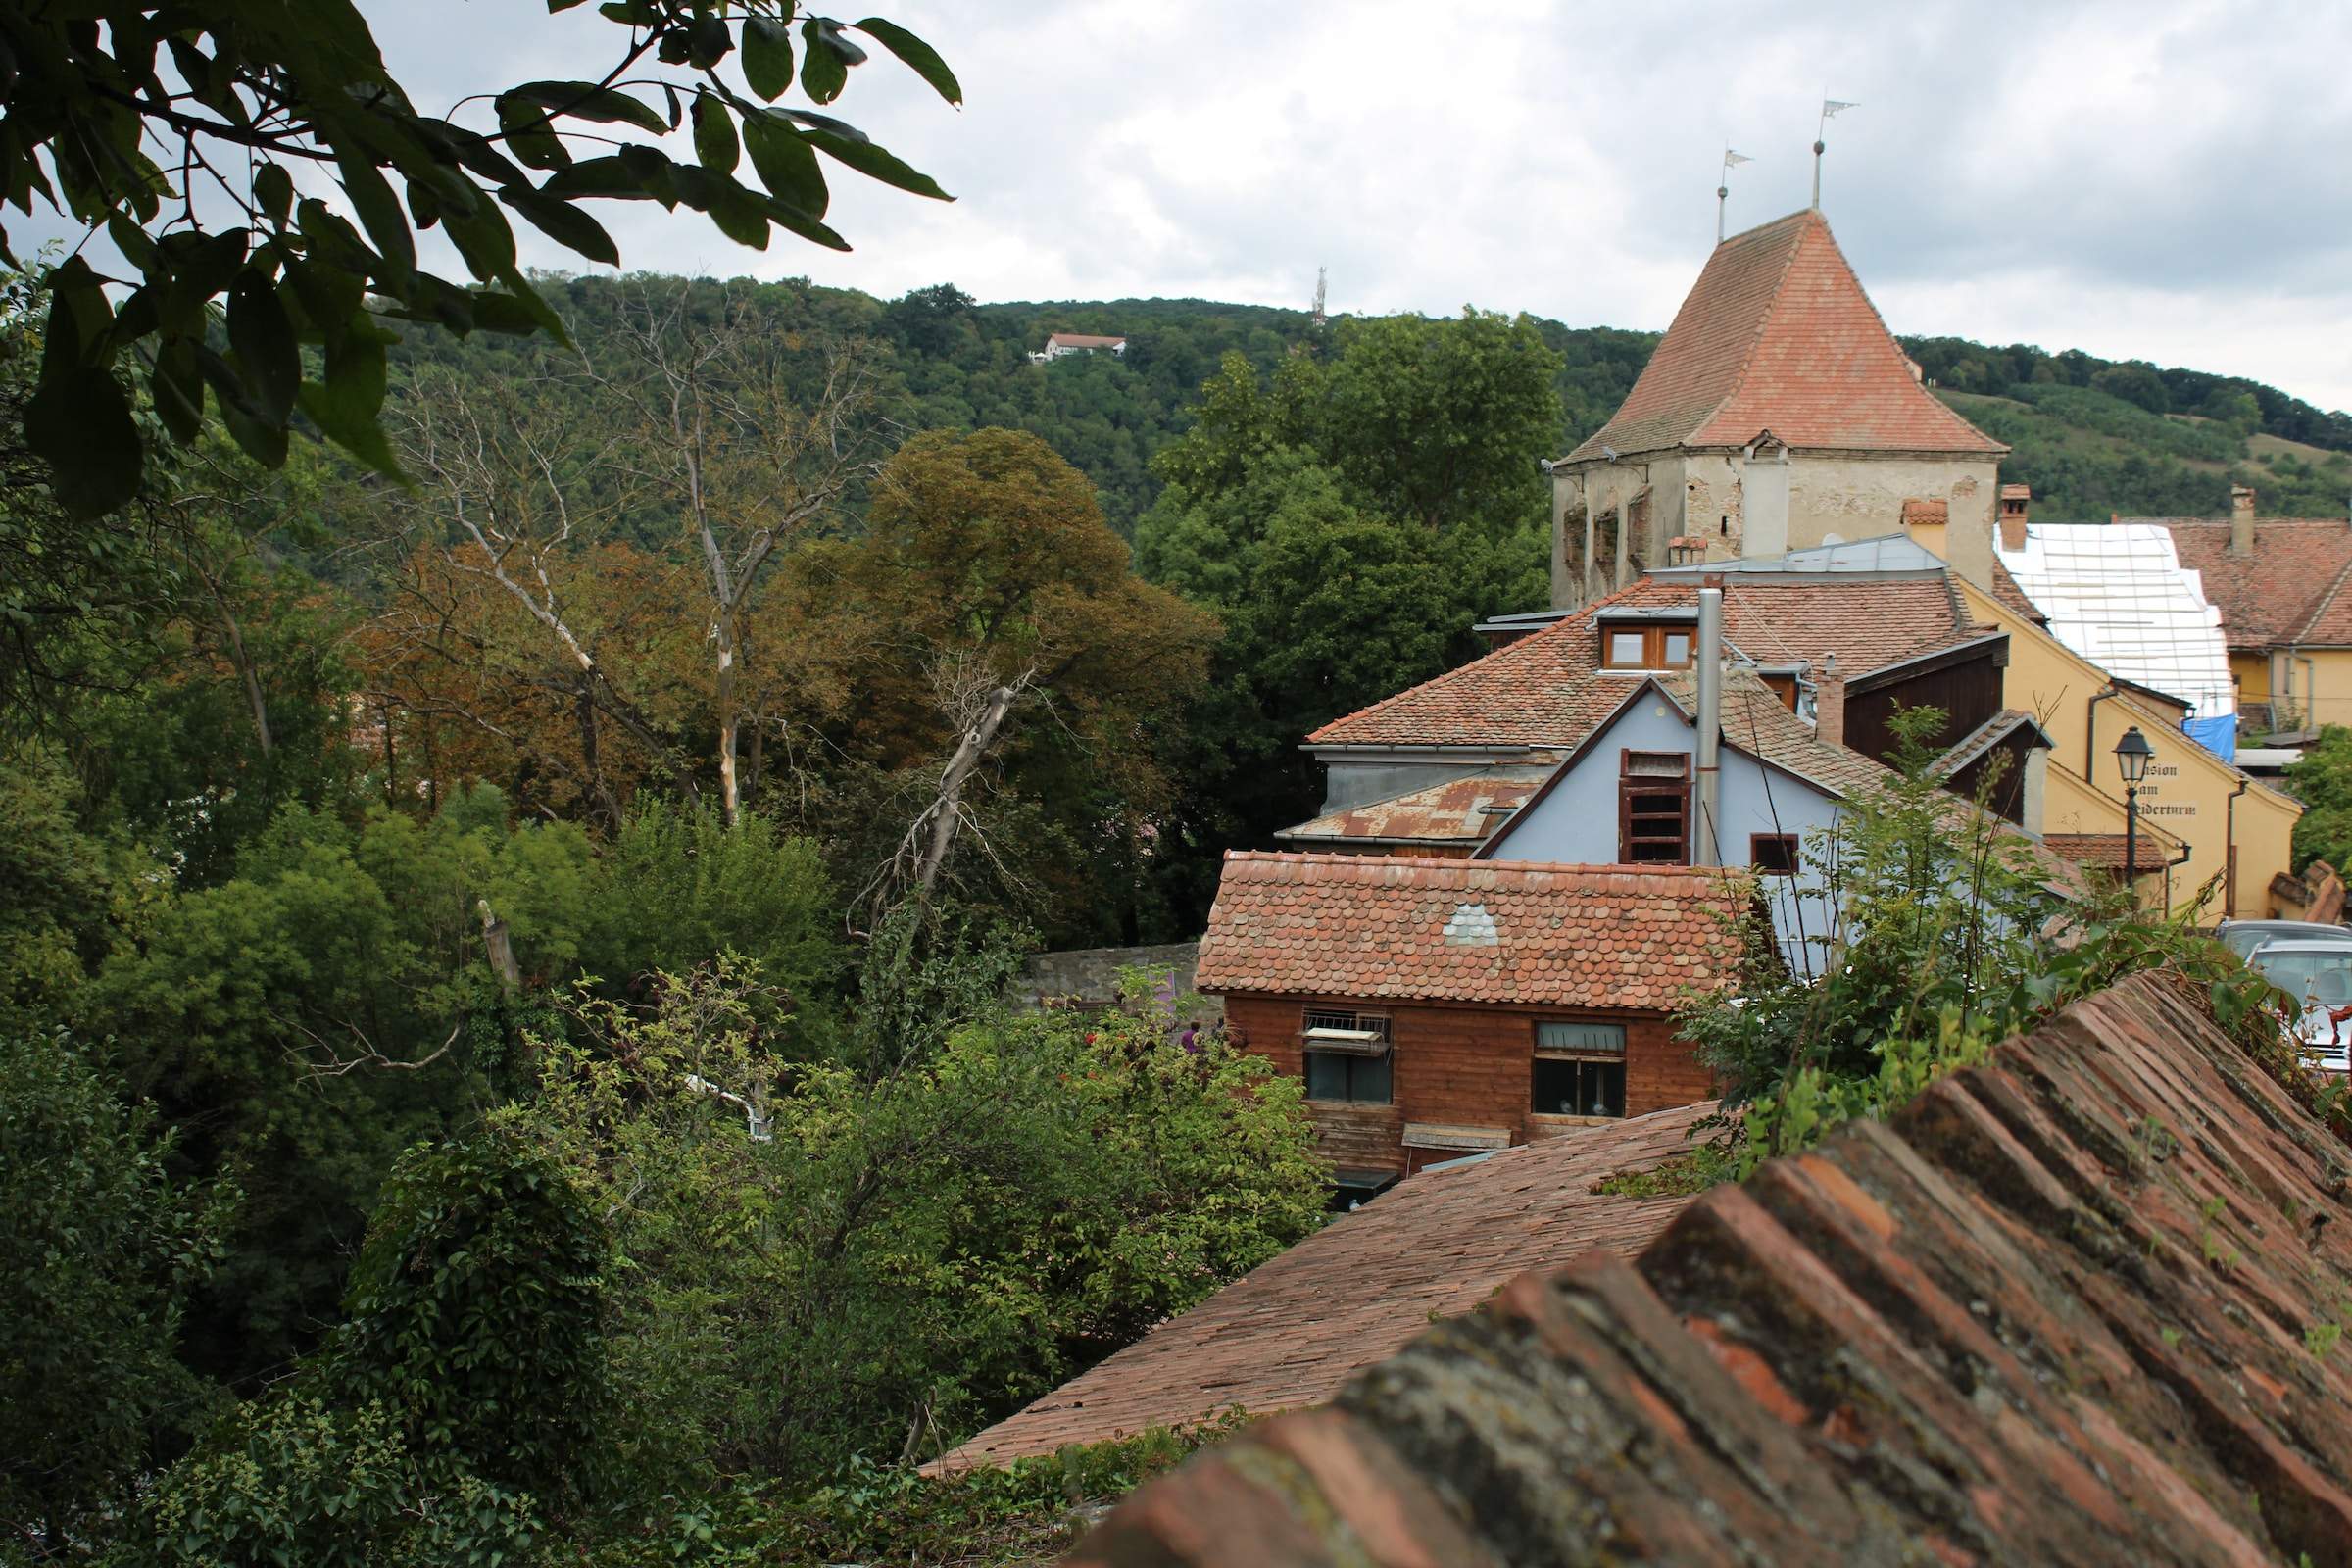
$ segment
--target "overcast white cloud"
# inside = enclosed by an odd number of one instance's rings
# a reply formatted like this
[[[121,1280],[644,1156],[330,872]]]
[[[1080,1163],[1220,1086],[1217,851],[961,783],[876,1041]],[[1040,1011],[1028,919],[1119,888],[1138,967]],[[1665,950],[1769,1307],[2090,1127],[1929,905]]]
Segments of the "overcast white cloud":
[[[1842,243],[1894,329],[2040,344],[2253,375],[2331,409],[2352,404],[2352,8],[2337,4],[2049,3],[1563,6],[1509,0],[1447,7],[1364,0],[1298,8],[1213,0],[875,0],[947,55],[967,92],[957,114],[884,56],[855,73],[843,112],[960,198],[941,207],[844,174],[831,220],[858,248],[846,258],[779,238],[763,256],[735,249],[696,216],[632,205],[605,210],[630,267],[813,278],[889,295],[947,279],[985,300],[1175,295],[1302,306],[1328,264],[1335,310],[1449,312],[1469,303],[1587,323],[1662,328],[1712,242],[1717,167],[1726,141],[1756,160],[1733,172],[1732,226],[1767,220],[1807,201],[1815,119],[1824,92],[1862,106],[1832,122],[1824,203]],[[586,8],[552,19],[526,0],[362,0],[391,64],[422,108],[530,76],[594,74],[608,64],[613,29]],[[525,233],[526,260],[567,266],[566,255]]]

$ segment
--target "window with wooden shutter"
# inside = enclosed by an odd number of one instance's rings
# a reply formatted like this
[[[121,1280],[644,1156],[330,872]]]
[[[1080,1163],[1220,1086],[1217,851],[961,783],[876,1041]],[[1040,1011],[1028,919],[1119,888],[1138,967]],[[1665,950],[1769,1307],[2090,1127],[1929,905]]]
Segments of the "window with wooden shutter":
[[[1620,821],[1619,860],[1624,863],[1690,864],[1690,760],[1689,754],[1628,751],[1621,752]]]

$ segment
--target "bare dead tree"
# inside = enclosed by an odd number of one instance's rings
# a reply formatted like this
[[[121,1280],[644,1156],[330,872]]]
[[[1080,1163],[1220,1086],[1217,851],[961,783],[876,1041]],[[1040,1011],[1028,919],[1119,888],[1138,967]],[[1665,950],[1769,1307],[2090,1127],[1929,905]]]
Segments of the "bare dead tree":
[[[993,858],[994,855],[964,800],[972,776],[1004,738],[1005,726],[1017,704],[1035,689],[1036,670],[1027,668],[1008,681],[999,681],[974,662],[956,661],[933,669],[935,699],[956,739],[928,803],[916,813],[892,853],[852,906],[866,905],[875,920],[909,893],[925,901],[932,895],[959,829],[970,829]],[[999,858],[998,867],[1011,875]]]
[[[689,293],[679,289],[662,300],[644,292],[623,321],[619,363],[596,375],[608,394],[633,411],[637,436],[627,450],[637,483],[677,510],[687,548],[700,562],[698,580],[709,619],[716,727],[716,761],[722,816],[732,827],[745,800],[738,754],[747,709],[742,684],[750,656],[749,620],[763,572],[780,550],[836,513],[853,487],[878,469],[890,424],[879,416],[874,357],[864,344],[828,341],[795,354],[772,324],[727,298],[716,325],[701,326],[689,318]],[[795,387],[793,374],[812,352],[818,360],[813,392]]]
[[[575,714],[589,796],[609,819],[617,820],[620,807],[601,763],[600,719],[611,718],[665,763],[685,793],[696,793],[691,770],[597,652],[592,631],[580,623],[564,588],[585,548],[610,536],[634,500],[619,454],[626,437],[600,418],[581,416],[571,383],[532,377],[485,389],[449,374],[427,374],[391,423],[404,465],[419,481],[413,497],[390,497],[409,534],[429,543],[451,569],[491,583],[547,637],[550,652],[569,673],[561,693]],[[454,622],[447,606],[427,604],[414,630],[431,623],[446,633]],[[545,393],[569,406],[564,414],[549,413],[537,400]],[[409,593],[429,598],[422,583],[411,579]]]

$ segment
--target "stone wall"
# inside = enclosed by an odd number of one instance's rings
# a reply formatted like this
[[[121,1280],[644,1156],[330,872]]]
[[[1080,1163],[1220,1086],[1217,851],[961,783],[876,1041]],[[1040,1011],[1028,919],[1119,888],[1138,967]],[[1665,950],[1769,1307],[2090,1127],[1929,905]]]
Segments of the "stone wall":
[[[1333,1405],[1257,1426],[1130,1497],[1067,1560],[1078,1565],[1628,1563],[2210,1565],[2352,1561],[2352,1152],[2213,1023],[2204,999],[2177,981],[2149,974],[2083,1002],[1970,1071],[1939,1082],[1888,1121],[1851,1123],[1818,1149],[1699,1198],[1631,1262],[1595,1252],[1556,1272],[1528,1274],[1348,1383]]]
[[[1025,1008],[1036,1010],[1044,999],[1077,999],[1076,1004],[1087,1011],[1109,1007],[1116,1000],[1119,970],[1129,966],[1171,970],[1178,993],[1191,992],[1198,964],[1199,942],[1145,947],[1073,950],[1034,955],[1017,983],[1016,1002]],[[1204,1023],[1223,1016],[1223,1005],[1217,998],[1201,998],[1195,1014]]]

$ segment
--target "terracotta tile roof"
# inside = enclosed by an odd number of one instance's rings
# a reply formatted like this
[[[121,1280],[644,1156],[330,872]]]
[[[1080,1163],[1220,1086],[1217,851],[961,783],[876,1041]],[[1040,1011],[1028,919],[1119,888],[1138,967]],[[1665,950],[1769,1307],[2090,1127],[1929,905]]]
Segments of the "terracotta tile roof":
[[[1794,449],[2003,454],[2006,450],[1950,410],[1914,378],[1910,365],[1867,297],[1819,213],[1803,211],[1719,243],[1657,349],[1612,419],[1569,456],[1570,463],[1602,457],[1605,446],[1627,455],[1677,447],[1738,447],[1767,431]]]
[[[2044,834],[2042,844],[2051,853],[2088,868],[2121,873],[2126,863],[2127,835],[2120,833],[2094,833],[2063,834]],[[2135,859],[2138,875],[2160,872],[2180,854],[2180,841],[2150,824],[2141,824]]]
[[[1996,552],[1992,566],[1989,594],[1996,602],[2026,617],[2034,625],[2046,627],[2049,618],[2032,600],[2006,565],[2001,563]]]
[[[1313,745],[1572,746],[1616,710],[1629,677],[1600,672],[1596,618],[1612,609],[1689,605],[1695,611],[1699,584],[1690,577],[1648,577],[1576,613],[1430,681],[1326,724],[1306,739]],[[1833,653],[1847,679],[1984,634],[1970,622],[1944,571],[1862,581],[1827,576],[1733,576],[1725,588],[1725,635],[1748,659],[1765,663],[1807,662],[1819,666]]]
[[[1236,1405],[1261,1414],[1327,1401],[1354,1372],[1401,1348],[1437,1318],[1470,1311],[1505,1280],[1529,1267],[1557,1265],[1597,1247],[1628,1256],[1648,1243],[1689,1200],[1688,1197],[1627,1198],[1592,1193],[1596,1180],[1622,1170],[1647,1168],[1690,1148],[1693,1125],[1716,1108],[1712,1102],[1582,1130],[1497,1152],[1472,1163],[1423,1171],[1260,1266],[1246,1277],[953,1451],[931,1469],[956,1469],[1054,1451],[1066,1444],[1102,1442],[1159,1426],[1197,1424]]]
[[[1550,775],[1550,767],[1487,768],[1472,775],[1323,815],[1276,834],[1277,839],[1309,850],[1334,840],[1373,843],[1458,844],[1466,849],[1485,840],[1510,809],[1518,807]]]
[[[1817,785],[1840,799],[1851,799],[1881,790],[1897,776],[1888,767],[1844,746],[1821,742],[1813,725],[1790,710],[1758,677],[1744,670],[1728,671],[1722,690],[1723,742]],[[1689,717],[1696,717],[1695,676],[1686,674],[1661,684]]]
[[[1727,921],[1741,906],[1737,879],[1714,870],[1229,851],[1203,941],[1196,984],[1203,991],[1229,995],[1242,992],[1668,1010],[1690,989],[1712,987],[1727,974],[1738,955]]]
[[[1049,345],[1069,348],[1108,348],[1123,344],[1127,340],[1122,336],[1055,332],[1049,335]]]
[[[1881,791],[1898,777],[1890,767],[1844,747],[1821,742],[1811,724],[1794,714],[1753,673],[1736,670],[1728,673],[1723,690],[1723,742],[1807,780],[1842,799],[1851,800]],[[2081,901],[2094,892],[2076,862],[2050,852],[2042,842],[2021,832],[2003,831],[2042,885],[2061,898]],[[1941,797],[1943,814],[1957,832],[1969,823],[1975,807],[1956,796]],[[1687,714],[1695,713],[1694,680],[1687,675],[1674,682],[1660,682]],[[1982,735],[1989,723],[1963,740],[1962,745]],[[1995,740],[2009,728],[2005,724],[1993,733]],[[2032,723],[2030,714],[2016,716]]]
[[[2257,520],[2252,555],[2236,556],[2229,550],[2232,525],[2227,520],[2196,518],[2131,518],[2124,521],[2156,523],[2170,531],[2181,565],[2199,572],[2205,599],[2221,610],[2226,640],[2230,651],[2258,651],[2290,644],[2352,645],[2352,595],[2345,590],[2352,577],[2352,524],[2340,518],[2278,518]]]
[[[1960,772],[1980,759],[2000,741],[2021,727],[2032,726],[2045,747],[2050,741],[2032,713],[2015,710],[2001,710],[1952,745],[1933,763],[1932,770],[1936,777],[1945,777]]]
[[[1491,1568],[1505,1563],[2243,1565],[2352,1560],[2352,1361],[2334,1346],[2352,1267],[2342,1143],[2213,1024],[2207,1001],[2175,979],[2149,973],[2084,1001],[1886,1118],[1848,1123],[1816,1150],[1701,1196],[1632,1260],[1595,1252],[1561,1270],[1522,1275],[1480,1310],[1445,1323],[1348,1384],[1332,1406],[1256,1426],[1135,1494],[1065,1559],[1076,1568],[1367,1563]]]

